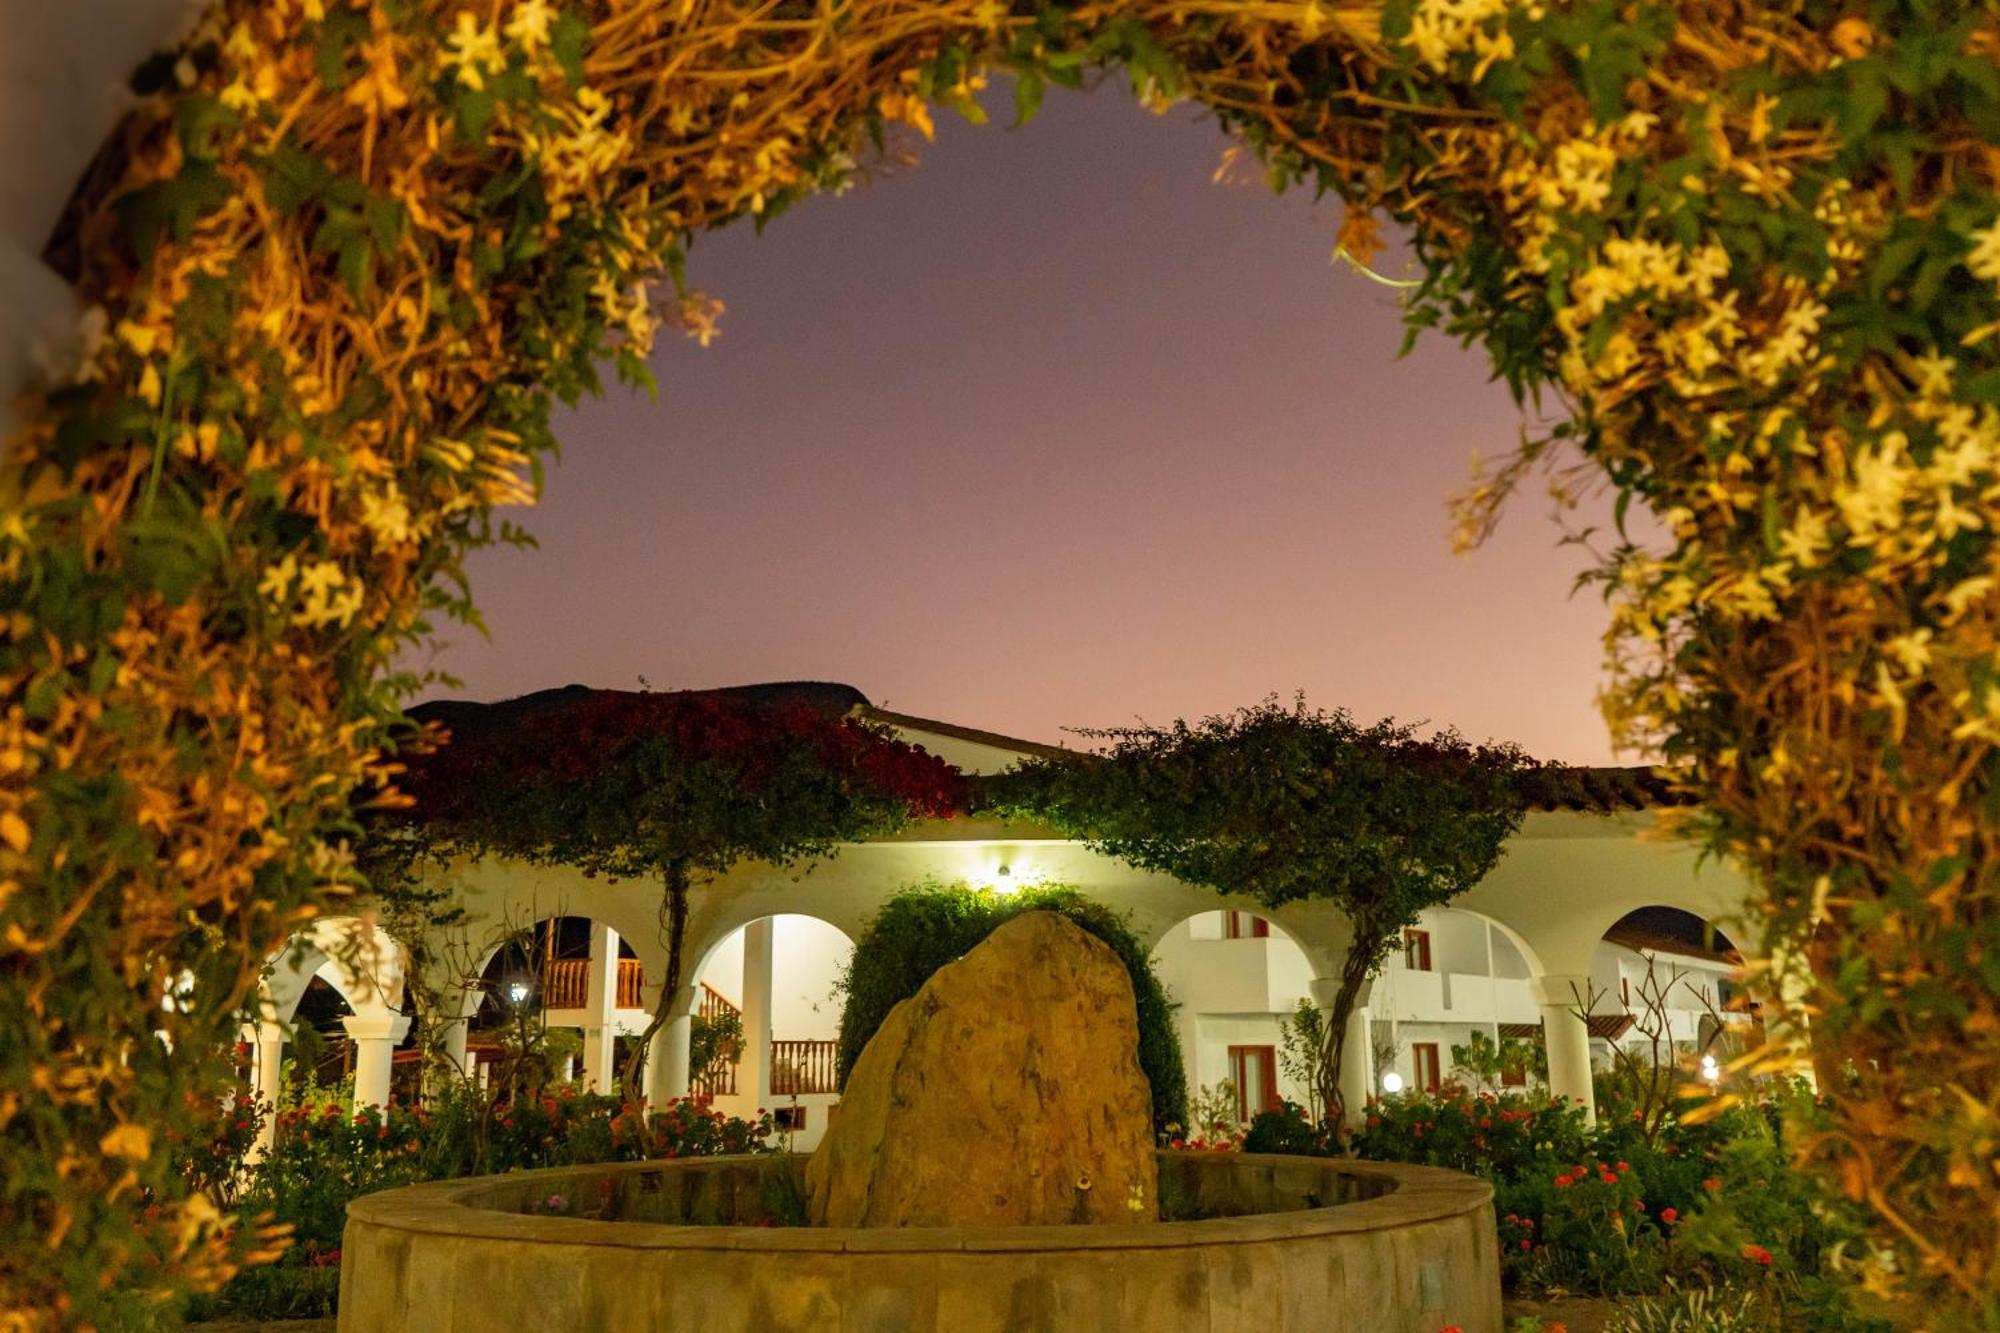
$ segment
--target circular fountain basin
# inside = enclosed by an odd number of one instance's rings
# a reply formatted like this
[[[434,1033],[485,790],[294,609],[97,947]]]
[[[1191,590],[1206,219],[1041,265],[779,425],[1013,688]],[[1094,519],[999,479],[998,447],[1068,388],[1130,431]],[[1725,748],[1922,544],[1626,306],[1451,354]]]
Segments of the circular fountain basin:
[[[1127,1225],[862,1229],[764,1226],[773,1174],[790,1166],[775,1156],[709,1158],[565,1168],[420,1184],[353,1201],[343,1237],[339,1333],[488,1333],[492,1330],[687,1330],[691,1333],[769,1333],[773,1330],[877,1330],[881,1333],[1056,1333],[1353,1330],[1357,1333],[1500,1333],[1499,1260],[1489,1184],[1467,1175],[1435,1168],[1305,1157],[1161,1151],[1161,1193],[1203,1219]],[[705,1226],[615,1219],[635,1215],[700,1219]]]

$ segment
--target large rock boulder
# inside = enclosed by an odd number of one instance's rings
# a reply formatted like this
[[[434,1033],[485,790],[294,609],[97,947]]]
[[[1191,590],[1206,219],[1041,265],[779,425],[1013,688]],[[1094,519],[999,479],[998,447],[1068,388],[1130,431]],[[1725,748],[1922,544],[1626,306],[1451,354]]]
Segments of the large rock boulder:
[[[1129,976],[1113,950],[1060,914],[1036,911],[1012,918],[961,959],[938,970],[916,995],[894,1007],[851,1070],[842,1104],[806,1172],[813,1223],[830,1226],[968,1226],[1153,1221],[1158,1214],[1150,1090],[1138,1063],[1136,1007]]]

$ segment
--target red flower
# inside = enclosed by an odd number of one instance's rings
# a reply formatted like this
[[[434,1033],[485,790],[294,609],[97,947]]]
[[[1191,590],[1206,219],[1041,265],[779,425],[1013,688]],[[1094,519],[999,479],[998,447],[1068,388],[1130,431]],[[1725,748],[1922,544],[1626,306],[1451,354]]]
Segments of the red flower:
[[[1762,1266],[1770,1266],[1773,1260],[1773,1256],[1769,1250],[1759,1245],[1747,1243],[1741,1249],[1742,1257]]]
[[[1663,1209],[1659,1215],[1661,1221],[1670,1225],[1676,1222],[1679,1215],[1676,1209],[1671,1207]]]
[[[1629,1172],[1630,1170],[1629,1164],[1623,1161],[1615,1162],[1614,1170],[1621,1174]]]
[[[1702,1187],[1705,1191],[1712,1192],[1718,1192],[1722,1187],[1722,1182],[1719,1178],[1711,1177],[1702,1181]]]

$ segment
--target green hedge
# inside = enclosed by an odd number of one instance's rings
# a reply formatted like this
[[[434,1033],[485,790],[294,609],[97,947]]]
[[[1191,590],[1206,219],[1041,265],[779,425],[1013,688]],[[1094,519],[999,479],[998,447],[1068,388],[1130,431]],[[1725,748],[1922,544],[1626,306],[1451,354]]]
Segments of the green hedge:
[[[1140,1065],[1151,1086],[1155,1132],[1168,1133],[1186,1122],[1186,1082],[1169,999],[1154,972],[1146,950],[1119,915],[1066,886],[1041,886],[1008,895],[929,881],[898,894],[870,921],[839,984],[845,998],[839,1035],[838,1074],[843,1085],[858,1056],[895,1004],[915,994],[937,969],[963,956],[1002,923],[1025,911],[1044,910],[1059,912],[1111,947],[1130,973],[1137,1005]]]

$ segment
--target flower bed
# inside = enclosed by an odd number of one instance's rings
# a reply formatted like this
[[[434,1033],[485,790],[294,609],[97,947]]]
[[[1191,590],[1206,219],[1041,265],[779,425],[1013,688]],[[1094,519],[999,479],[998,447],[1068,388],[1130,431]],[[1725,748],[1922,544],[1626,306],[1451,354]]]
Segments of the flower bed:
[[[348,1205],[367,1194],[422,1182],[551,1167],[769,1152],[773,1123],[767,1114],[754,1121],[725,1116],[692,1099],[672,1101],[643,1117],[626,1109],[618,1098],[565,1090],[496,1107],[465,1091],[447,1096],[432,1108],[392,1106],[347,1114],[339,1097],[313,1096],[278,1113],[272,1152],[211,1194],[249,1218],[265,1215],[292,1228],[289,1244],[274,1264],[246,1268],[214,1297],[197,1297],[191,1313],[276,1318],[330,1315],[335,1309]],[[215,1168],[224,1144],[241,1149],[255,1140],[259,1116],[235,1110],[217,1123],[217,1141],[200,1140],[183,1151],[184,1168],[203,1185],[229,1178]]]
[[[1374,1100],[1348,1146],[1363,1159],[1448,1166],[1492,1182],[1503,1276],[1510,1290],[1526,1294],[1569,1293],[1631,1297],[1695,1288],[1742,1295],[1776,1326],[1839,1330],[1878,1327],[1851,1311],[1839,1260],[1854,1255],[1862,1234],[1850,1208],[1790,1165],[1782,1111],[1796,1124],[1810,1122],[1811,1099],[1795,1091],[1736,1106],[1708,1119],[1689,1119],[1690,1102],[1664,1114],[1641,1113],[1613,1084],[1602,1089],[1600,1123],[1586,1126],[1581,1107],[1541,1096],[1483,1093],[1411,1094]],[[1244,1144],[1249,1151],[1328,1151],[1325,1140],[1293,1110],[1260,1116]]]

